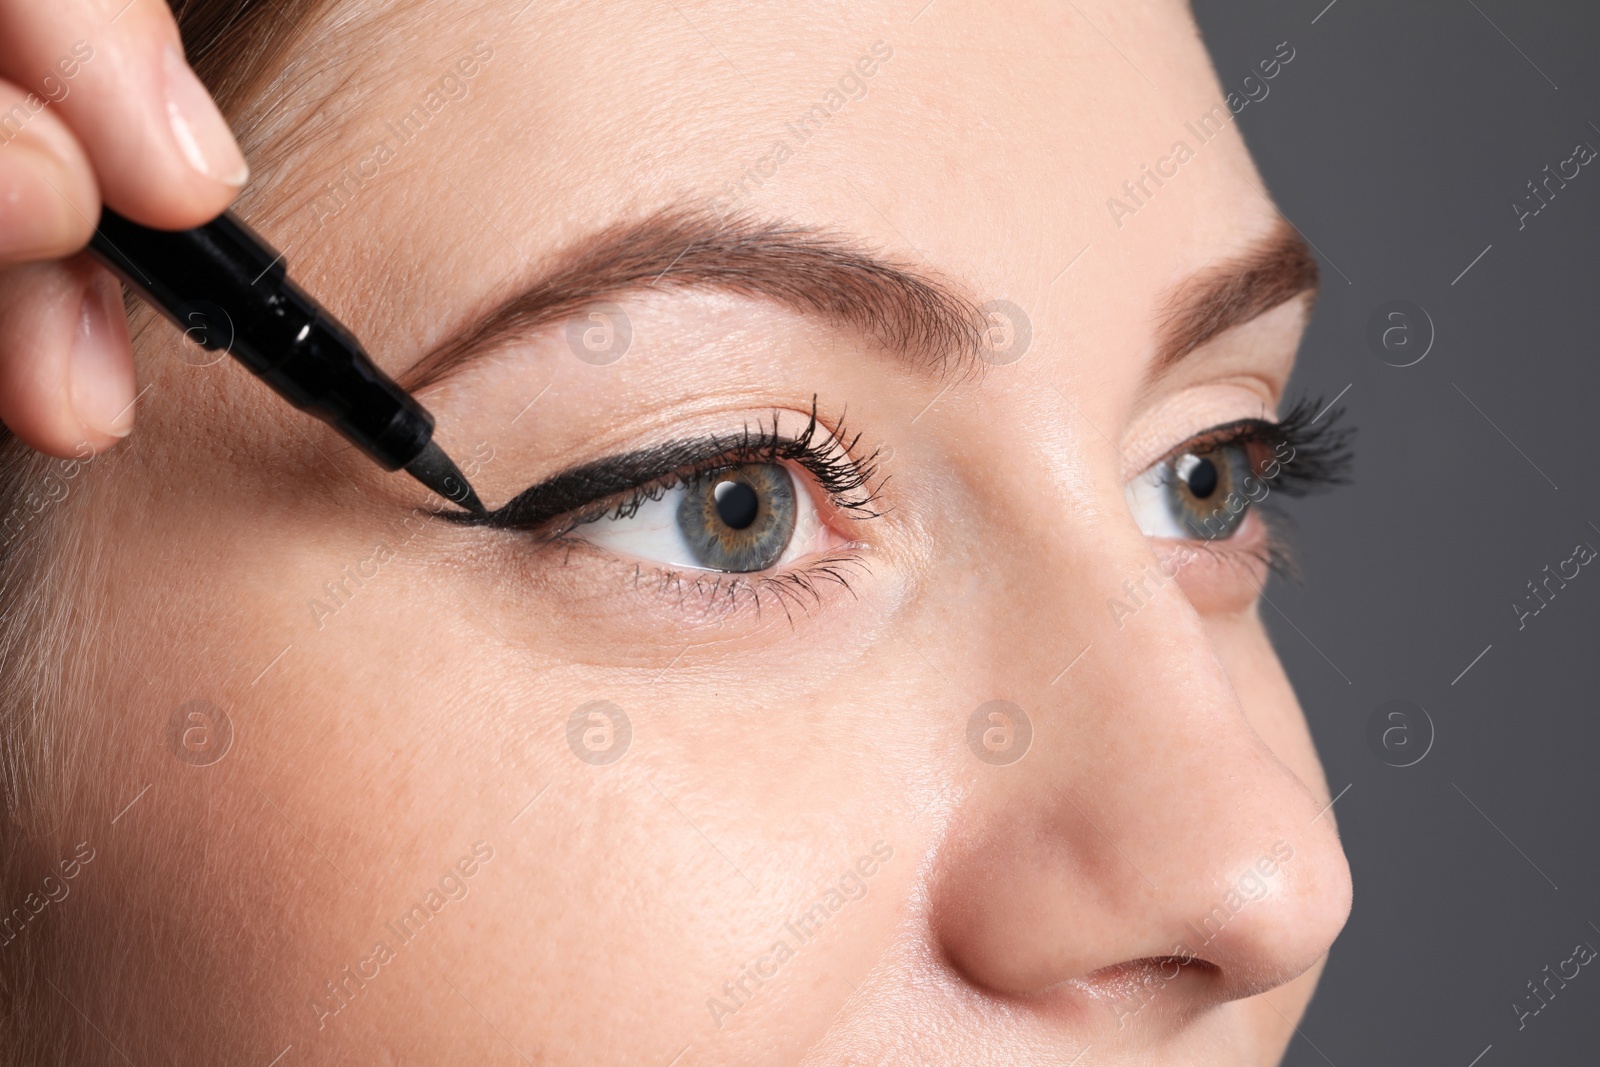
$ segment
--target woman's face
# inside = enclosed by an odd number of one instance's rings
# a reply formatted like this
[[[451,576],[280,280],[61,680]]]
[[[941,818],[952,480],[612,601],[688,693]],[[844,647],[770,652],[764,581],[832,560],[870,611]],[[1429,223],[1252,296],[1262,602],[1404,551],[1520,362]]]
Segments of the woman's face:
[[[1317,755],[1256,609],[1270,548],[1256,500],[1312,464],[1310,451],[1251,422],[1277,412],[1309,302],[1304,253],[1265,195],[1183,4],[909,2],[848,8],[679,4],[490,5],[324,13],[238,121],[258,177],[238,207],[283,250],[297,276],[438,416],[438,437],[499,515],[492,526],[445,521],[420,485],[379,471],[226,360],[211,366],[164,325],[140,332],[141,430],[86,471],[78,602],[98,623],[67,672],[80,686],[60,840],[96,850],[74,882],[76,946],[57,983],[107,1040],[83,1027],[85,1047],[156,1061],[317,1063],[965,1064],[1276,1063],[1349,907],[1350,885]]]

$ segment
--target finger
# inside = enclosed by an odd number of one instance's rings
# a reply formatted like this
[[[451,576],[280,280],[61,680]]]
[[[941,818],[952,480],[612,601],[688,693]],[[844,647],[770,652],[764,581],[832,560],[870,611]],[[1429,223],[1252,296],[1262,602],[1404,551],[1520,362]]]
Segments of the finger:
[[[0,148],[0,265],[68,255],[86,244],[99,213],[99,192],[88,161],[73,135],[56,116],[42,109]],[[0,114],[29,108],[26,90],[0,80]]]
[[[132,429],[135,394],[134,367],[120,284],[84,254],[71,259],[20,265],[0,271],[0,420],[32,448],[59,456],[81,455],[85,443],[97,452],[111,446]]]
[[[0,75],[30,90],[73,131],[91,162],[106,204],[145,225],[173,229],[198,225],[223,211],[246,181],[249,171],[226,123],[207,92],[186,63],[168,5],[160,0],[131,0],[125,7],[115,0],[0,0]],[[7,125],[36,121],[37,115],[19,115],[15,109],[0,118],[0,141]]]

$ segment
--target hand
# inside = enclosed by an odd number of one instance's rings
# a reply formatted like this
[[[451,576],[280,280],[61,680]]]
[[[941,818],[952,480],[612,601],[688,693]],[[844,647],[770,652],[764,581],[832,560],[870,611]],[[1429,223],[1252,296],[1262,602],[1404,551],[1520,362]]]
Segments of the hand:
[[[176,26],[163,0],[0,0],[0,418],[18,437],[40,451],[69,457],[85,443],[99,451],[127,434],[132,426],[136,384],[120,284],[83,253],[103,202],[135,221],[167,230],[199,225],[224,211],[248,178],[247,166],[222,115],[185,61]]]

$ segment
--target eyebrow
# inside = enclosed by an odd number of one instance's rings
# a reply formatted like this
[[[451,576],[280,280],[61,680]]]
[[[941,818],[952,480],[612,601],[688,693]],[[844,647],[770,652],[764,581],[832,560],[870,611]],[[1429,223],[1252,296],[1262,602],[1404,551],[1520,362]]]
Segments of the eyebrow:
[[[1317,263],[1305,239],[1281,218],[1267,237],[1238,256],[1208,267],[1178,285],[1168,299],[1161,325],[1156,358],[1150,370],[1151,377],[1161,375],[1215,336],[1252,320],[1299,295],[1317,291],[1319,273]]]
[[[669,209],[639,221],[618,223],[582,240],[558,256],[542,277],[460,329],[397,378],[410,391],[435,383],[481,355],[614,295],[644,290],[713,289],[772,300],[795,310],[855,329],[928,372],[941,372],[952,357],[969,367],[977,360],[982,342],[982,317],[976,303],[955,285],[868,251],[846,238],[813,228],[758,221],[746,216],[720,217],[708,211]]]
[[[607,298],[644,290],[713,289],[775,301],[794,310],[855,329],[926,372],[943,373],[953,359],[964,368],[976,367],[983,352],[983,332],[988,324],[980,306],[955,284],[873,253],[847,237],[812,228],[672,207],[641,220],[616,223],[569,246],[538,279],[469,322],[396,377],[411,392],[435,384],[486,354]],[[1316,287],[1317,264],[1301,235],[1281,221],[1266,239],[1236,258],[1210,266],[1180,284],[1167,301],[1152,376],[1160,375],[1210,339]]]

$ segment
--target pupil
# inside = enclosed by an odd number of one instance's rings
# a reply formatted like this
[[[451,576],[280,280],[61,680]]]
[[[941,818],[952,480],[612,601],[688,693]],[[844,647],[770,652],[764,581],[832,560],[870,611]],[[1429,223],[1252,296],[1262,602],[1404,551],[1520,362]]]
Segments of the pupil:
[[[1214,463],[1208,459],[1198,459],[1187,474],[1186,481],[1189,490],[1196,498],[1203,499],[1209,498],[1218,487],[1218,472]]]
[[[713,491],[716,512],[720,520],[729,527],[736,530],[748,529],[756,520],[759,513],[759,496],[751,486],[740,480],[728,479],[717,484]]]
[[[781,559],[795,531],[798,505],[794,481],[782,463],[751,463],[724,467],[693,479],[686,487],[677,510],[677,526],[697,566],[717,571],[743,573],[766,570]]]

